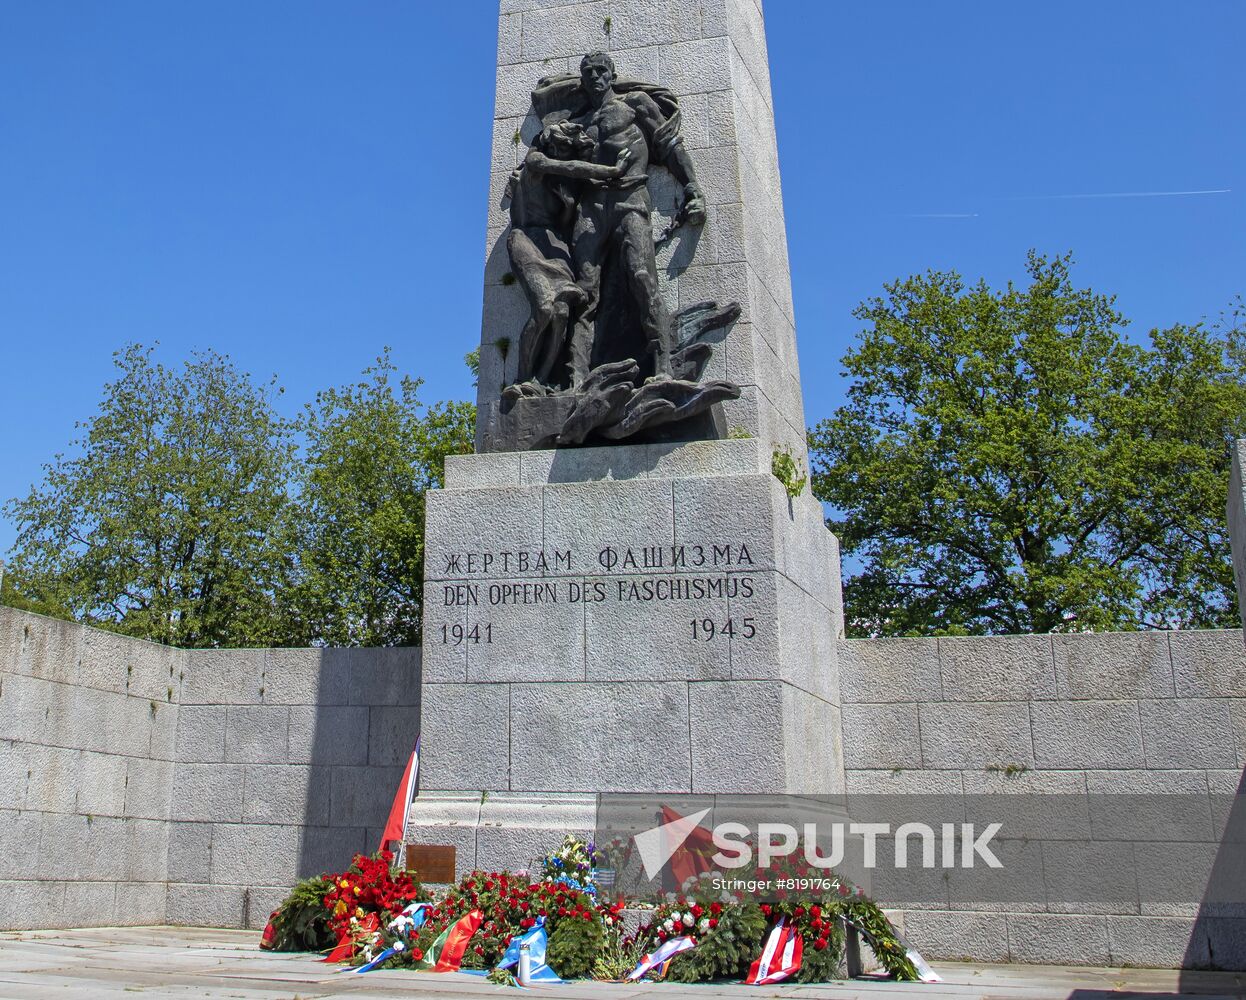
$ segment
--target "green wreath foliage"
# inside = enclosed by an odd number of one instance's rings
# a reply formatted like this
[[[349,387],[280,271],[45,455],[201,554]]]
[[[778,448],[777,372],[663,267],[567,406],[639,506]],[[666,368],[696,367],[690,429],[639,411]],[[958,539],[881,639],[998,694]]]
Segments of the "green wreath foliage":
[[[644,942],[626,934],[621,924],[617,922],[605,929],[602,945],[598,952],[590,975],[592,979],[601,981],[620,982],[634,969],[643,958],[645,951]]]
[[[864,897],[858,897],[841,903],[841,911],[846,919],[860,930],[883,968],[896,980],[915,981],[919,978],[915,965],[907,956],[907,950],[882,910],[875,902]]]
[[[290,894],[281,905],[272,919],[275,934],[273,951],[321,951],[333,946],[337,942],[329,923],[330,911],[325,907],[324,900],[332,885],[323,875],[305,880],[295,885]]]
[[[605,932],[600,914],[594,914],[592,918],[564,917],[553,921],[547,948],[547,964],[563,979],[586,979],[592,972],[605,940]]]
[[[714,928],[697,936],[697,947],[674,958],[667,973],[667,980],[687,983],[704,982],[722,978],[737,979],[746,975],[750,965],[760,952],[767,928],[767,921],[758,905],[750,899],[737,904],[723,907]]]

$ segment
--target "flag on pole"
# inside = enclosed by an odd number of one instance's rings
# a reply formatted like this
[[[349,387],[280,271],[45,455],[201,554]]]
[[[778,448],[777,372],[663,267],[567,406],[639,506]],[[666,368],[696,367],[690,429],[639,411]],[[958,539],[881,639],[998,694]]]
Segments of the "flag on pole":
[[[752,985],[764,985],[778,982],[788,977],[800,968],[802,959],[803,940],[793,927],[786,924],[786,918],[781,918],[769,936],[762,953],[752,964],[744,983]]]
[[[684,936],[669,939],[652,953],[645,955],[635,969],[627,975],[627,980],[638,980],[655,968],[659,977],[665,974],[666,967],[676,955],[695,947],[696,941],[691,936]]]
[[[683,886],[690,878],[714,869],[712,857],[718,850],[713,843],[712,832],[697,825],[687,832],[682,842],[668,851],[670,872],[678,885]],[[677,812],[664,804],[661,811],[661,820],[664,827],[684,818]]]
[[[393,802],[382,836],[379,850],[384,850],[389,842],[394,841],[405,844],[409,809],[418,790],[419,756],[419,737],[417,736],[415,747],[408,761]]]
[[[445,930],[430,946],[421,961],[415,966],[419,969],[440,972],[449,972],[458,971],[465,951],[471,937],[479,927],[483,919],[483,914],[478,910],[473,910]]]

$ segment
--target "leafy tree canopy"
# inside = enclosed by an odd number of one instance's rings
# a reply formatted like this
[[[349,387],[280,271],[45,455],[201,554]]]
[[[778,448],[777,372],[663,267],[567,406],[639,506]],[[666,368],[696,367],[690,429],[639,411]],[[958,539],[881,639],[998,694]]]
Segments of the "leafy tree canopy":
[[[1233,321],[1152,331],[1147,345],[1129,342],[1112,298],[1072,285],[1070,256],[1048,259],[1030,252],[1027,287],[993,291],[982,282],[970,287],[956,274],[932,272],[893,283],[853,312],[867,326],[843,361],[852,380],[847,403],[810,432],[814,493],[838,513],[829,522],[855,571],[845,584],[850,635],[980,634],[1147,628],[1236,626],[1235,599],[1225,524],[1228,441],[1246,433],[1246,393],[1239,327]]]
[[[358,384],[327,390],[294,422],[279,417],[272,404],[281,390],[272,382],[258,384],[221,354],[195,353],[179,371],[164,367],[149,348],[131,346],[114,356],[119,375],[106,386],[99,412],[85,423],[69,458],[59,454],[27,497],[7,503],[3,511],[19,528],[0,602],[178,646],[389,645],[418,643],[422,594],[424,490],[442,485],[445,454],[471,451],[475,410],[469,403],[419,404],[417,379],[397,378],[387,350]]]
[[[178,646],[266,645],[280,640],[282,627],[274,596],[282,589],[288,572],[287,484],[294,450],[289,427],[273,410],[272,399],[281,391],[274,382],[257,384],[225,357],[210,351],[193,355],[179,371],[153,361],[153,350],[133,345],[113,356],[119,375],[106,386],[98,414],[78,426],[83,436],[73,443],[76,457],[57,456],[25,499],[10,500],[3,511],[19,528],[5,585],[6,602]]]
[[[445,456],[473,450],[475,407],[467,402],[447,402],[425,408],[418,399],[420,380],[397,376],[387,350],[364,374],[365,381],[320,393],[299,424],[306,441],[306,457],[301,466],[298,511],[301,580],[292,593],[292,610],[305,641],[335,645],[389,645],[418,643],[420,636],[424,555],[424,492],[443,484]]]

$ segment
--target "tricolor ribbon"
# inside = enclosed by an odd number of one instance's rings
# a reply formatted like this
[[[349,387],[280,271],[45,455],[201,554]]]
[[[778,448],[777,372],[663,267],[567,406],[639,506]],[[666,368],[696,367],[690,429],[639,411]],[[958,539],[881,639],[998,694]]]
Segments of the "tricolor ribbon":
[[[689,935],[670,939],[664,943],[652,953],[645,955],[635,969],[626,978],[630,981],[638,980],[651,971],[656,969],[659,978],[665,974],[667,965],[677,955],[694,947],[697,942]]]
[[[538,917],[535,925],[523,934],[512,937],[496,969],[505,969],[514,967],[519,985],[526,987],[533,984],[559,984],[563,982],[547,963],[548,933],[545,926],[545,917]],[[525,949],[527,958],[524,962]]]
[[[342,962],[349,961],[353,954],[355,943],[354,936],[348,924],[340,933],[338,942],[334,949],[321,961],[328,962]],[[359,919],[357,923],[358,932],[375,932],[379,925],[376,913],[372,912]]]
[[[744,983],[750,985],[765,985],[782,981],[800,968],[802,959],[803,939],[795,929],[786,923],[786,918],[781,918],[770,934],[761,955],[752,964]]]
[[[459,970],[463,955],[471,938],[483,920],[483,914],[478,910],[473,910],[442,932],[429,948],[423,959],[416,965],[418,969],[437,972],[450,972]]]
[[[424,924],[430,904],[426,902],[415,902],[408,905],[390,926],[392,930],[394,922],[409,918],[411,922],[410,930],[404,934],[404,946],[401,950],[395,945],[387,948],[366,964],[353,971],[358,974],[365,973],[374,969],[391,957],[398,954],[410,946],[409,939],[411,933],[418,929]]]

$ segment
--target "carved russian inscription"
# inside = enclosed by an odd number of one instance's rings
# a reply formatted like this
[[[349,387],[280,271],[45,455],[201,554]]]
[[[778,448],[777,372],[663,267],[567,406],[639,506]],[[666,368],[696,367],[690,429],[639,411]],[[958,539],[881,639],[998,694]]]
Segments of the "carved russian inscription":
[[[463,551],[444,554],[444,575],[461,577],[440,582],[440,610],[474,609],[470,626],[459,622],[430,622],[429,635],[445,646],[484,645],[517,640],[519,636],[505,633],[486,617],[489,608],[526,607],[536,610],[553,605],[682,603],[687,605],[686,632],[692,639],[705,642],[734,638],[749,640],[757,634],[757,616],[722,616],[722,602],[747,601],[756,597],[755,561],[746,541],[725,541],[706,544],[607,545],[585,554],[574,550],[526,551]],[[470,579],[504,574],[506,579]]]

